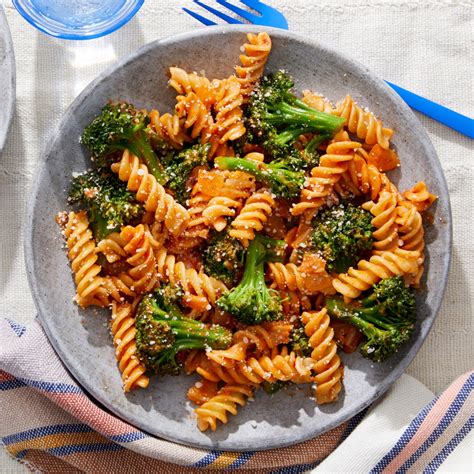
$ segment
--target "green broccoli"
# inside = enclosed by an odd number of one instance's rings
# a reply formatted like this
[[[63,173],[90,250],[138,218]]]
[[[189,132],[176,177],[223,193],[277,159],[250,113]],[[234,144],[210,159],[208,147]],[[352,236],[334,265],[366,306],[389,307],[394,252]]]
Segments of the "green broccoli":
[[[166,180],[163,168],[151,145],[147,130],[149,118],[146,114],[136,109],[130,104],[122,102],[106,105],[98,116],[85,128],[80,141],[89,149],[98,167],[107,167],[111,164],[110,159],[118,151],[128,149],[145,163],[152,175],[163,185]]]
[[[342,273],[357,263],[364,254],[371,249],[373,240],[372,235],[373,230],[371,214],[360,207],[348,202],[343,202],[319,213],[313,221],[313,229],[310,245],[325,259],[328,271]]]
[[[303,357],[310,357],[312,352],[312,348],[309,342],[309,339],[305,332],[304,326],[300,326],[293,329],[290,334],[290,340],[289,344],[291,348],[298,356]]]
[[[279,320],[283,316],[281,301],[277,292],[268,288],[265,282],[264,265],[265,261],[270,261],[279,255],[279,249],[283,248],[284,242],[271,239],[258,235],[250,243],[245,258],[245,265],[243,277],[239,284],[229,292],[225,294],[217,301],[217,306],[233,315],[240,321],[246,324],[259,324],[265,321]]]
[[[69,203],[78,204],[86,208],[93,232],[98,241],[114,231],[119,231],[122,225],[132,224],[140,219],[144,212],[143,207],[135,198],[134,194],[127,190],[126,185],[122,182],[111,171],[94,169],[73,179],[69,194]]]
[[[239,273],[243,268],[243,262],[244,248],[238,240],[229,236],[228,232],[224,231],[214,235],[203,252],[203,259],[204,269],[207,274],[215,278],[224,282],[227,286],[231,286],[235,283]]]
[[[364,334],[367,340],[359,349],[363,356],[377,362],[383,361],[398,351],[399,347],[409,339],[414,329],[414,323],[416,315],[416,302],[412,291],[404,285],[403,278],[398,276],[386,279],[375,285],[371,294],[366,298],[349,303],[344,303],[342,299],[336,298],[327,298],[326,305],[328,312],[331,316],[354,325]]]
[[[185,205],[191,190],[188,186],[188,179],[195,167],[200,166],[207,165],[210,144],[197,144],[181,151],[175,155],[169,155],[170,157],[167,161],[165,167],[165,171],[167,179],[167,187],[172,190],[177,201]]]
[[[304,171],[293,171],[287,162],[280,161],[276,160],[268,164],[242,158],[228,157],[219,157],[215,159],[215,163],[218,168],[226,170],[238,170],[246,172],[253,175],[259,181],[270,187],[273,193],[277,196],[287,198],[293,198],[298,197],[305,181]]]
[[[292,91],[294,84],[292,79],[284,71],[279,71],[262,79],[259,85],[251,95],[246,113],[246,123],[249,141],[260,144],[273,158],[285,163],[292,169],[296,171],[313,166],[317,157],[315,150],[320,143],[331,138],[344,124],[344,119],[336,116],[318,111],[310,107],[294,95]],[[299,137],[307,133],[316,133],[315,137],[310,141],[301,153],[292,146]]]
[[[164,375],[168,374],[175,375],[180,372],[181,365],[177,358],[178,353],[184,350],[195,349],[225,349],[230,346],[232,339],[232,333],[227,329],[218,325],[210,325],[185,317],[181,311],[175,297],[179,297],[174,288],[166,287],[153,293],[144,296],[138,307],[135,319],[136,333],[135,337],[138,356],[149,372]]]

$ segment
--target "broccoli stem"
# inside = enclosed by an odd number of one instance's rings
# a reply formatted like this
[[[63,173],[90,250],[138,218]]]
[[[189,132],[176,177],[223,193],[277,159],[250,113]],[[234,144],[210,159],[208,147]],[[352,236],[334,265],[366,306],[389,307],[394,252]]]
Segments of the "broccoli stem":
[[[364,329],[368,327],[368,325],[376,325],[382,329],[391,330],[398,323],[392,320],[386,313],[386,303],[380,303],[376,305],[377,301],[376,296],[372,293],[370,296],[362,300],[360,309],[355,309],[342,301],[333,299],[327,301],[327,305],[329,313],[335,315],[340,319],[354,324],[360,329]]]
[[[265,280],[264,263],[267,259],[267,253],[269,258],[272,258],[275,250],[274,246],[269,243],[258,234],[250,243],[246,254],[245,267],[243,276],[240,283],[229,292],[225,294],[217,301],[217,305],[221,308],[235,316],[238,320],[247,324],[258,324],[266,320],[273,320],[281,318],[281,303],[277,294],[266,286]]]
[[[249,247],[246,256],[246,262],[243,276],[239,286],[253,285],[255,282],[259,288],[263,284],[265,287],[264,272],[264,261],[266,252],[264,247],[260,241],[253,241]]]
[[[308,106],[301,101],[297,99],[293,105],[283,102],[277,104],[273,113],[264,114],[264,119],[270,123],[277,125],[286,125],[289,123],[293,125],[299,125],[308,129],[308,131],[319,131],[324,133],[333,135],[336,131],[340,129],[344,122],[344,118],[318,111]]]
[[[367,335],[367,331],[374,332],[378,330],[373,326],[376,324],[390,330],[391,327],[383,324],[376,316],[378,314],[378,310],[376,307],[372,308],[364,308],[359,311],[348,305],[341,300],[335,299],[330,299],[326,301],[327,309],[330,315],[336,316],[339,320],[351,323]]]
[[[315,135],[308,143],[305,148],[305,152],[306,151],[310,153],[314,152],[323,142],[330,139],[332,135],[326,134],[323,134],[319,135]]]
[[[280,196],[288,198],[293,198],[298,196],[304,184],[304,171],[293,171],[285,167],[285,163],[273,163],[267,164],[246,159],[231,157],[219,157],[215,159],[215,164],[218,168],[226,170],[237,170],[246,172],[253,175],[259,181],[265,184],[271,188],[274,194]]]
[[[298,139],[298,137],[306,132],[304,127],[292,127],[280,133],[279,133],[276,139],[277,143],[284,145],[290,143],[291,143]],[[308,133],[312,130],[308,129]]]
[[[135,155],[142,158],[146,165],[149,171],[157,180],[162,185],[166,183],[166,178],[163,167],[151,146],[145,132],[143,130],[139,130],[134,137],[135,139],[130,141],[129,150]]]
[[[266,165],[256,161],[233,157],[218,157],[215,159],[215,163],[218,168],[228,170],[238,170],[247,172],[253,175],[258,179],[263,181],[266,175],[265,173]]]
[[[177,308],[170,307],[168,311],[163,310],[154,302],[152,311],[154,320],[164,322],[171,328],[172,332],[176,337],[178,341],[184,340],[191,341],[195,344],[198,344],[191,348],[201,348],[205,345],[208,344],[214,348],[226,348],[226,339],[228,332],[225,328],[215,325],[208,326],[204,323],[184,317]]]

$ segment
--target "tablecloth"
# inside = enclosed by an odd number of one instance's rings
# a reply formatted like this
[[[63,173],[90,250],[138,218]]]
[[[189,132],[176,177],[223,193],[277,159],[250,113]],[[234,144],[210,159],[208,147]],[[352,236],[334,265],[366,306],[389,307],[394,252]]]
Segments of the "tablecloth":
[[[149,41],[199,27],[197,23],[181,11],[181,6],[193,6],[191,1],[166,2],[161,0],[147,0],[137,16],[122,29],[104,38],[82,42],[61,41],[41,34],[22,19],[8,0],[2,0],[11,29],[17,62],[17,104],[10,134],[0,161],[0,313],[24,323],[30,322],[36,313],[28,288],[22,246],[24,234],[25,207],[29,197],[29,189],[41,159],[41,151],[48,136],[66,108],[83,87],[105,68]],[[287,17],[292,31],[310,36],[360,61],[381,77],[472,117],[474,109],[473,74],[473,1],[439,0],[275,0],[267,2],[280,9]],[[474,254],[471,231],[474,203],[474,142],[420,115],[422,121],[439,155],[448,183],[453,211],[454,231],[453,261],[446,295],[438,318],[424,346],[407,371],[437,393],[456,377],[474,367],[473,326],[474,276],[471,268]],[[1,451],[0,472],[22,472],[24,468],[11,461]]]

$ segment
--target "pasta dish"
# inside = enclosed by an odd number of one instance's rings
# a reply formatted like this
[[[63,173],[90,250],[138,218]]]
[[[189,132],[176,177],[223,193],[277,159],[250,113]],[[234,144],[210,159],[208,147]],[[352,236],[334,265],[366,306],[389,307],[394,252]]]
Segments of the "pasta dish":
[[[359,350],[362,356],[380,364],[408,343],[416,320],[415,290],[420,284],[424,268],[423,214],[436,199],[421,181],[402,193],[391,180],[388,172],[400,166],[399,157],[391,142],[394,131],[349,95],[335,104],[311,89],[298,93],[288,72],[264,70],[273,45],[268,33],[248,34],[233,75],[217,79],[175,67],[169,68],[169,85],[177,94],[173,111],[143,110],[124,102],[109,102],[83,132],[81,140],[92,156],[91,169],[73,178],[68,198],[73,210],[57,215],[76,285],[75,302],[82,308],[96,306],[111,309],[110,327],[124,391],[147,388],[153,375],[197,374],[200,378],[186,394],[194,405],[198,429],[205,431],[226,422],[261,388],[270,395],[293,384],[313,384],[316,404],[336,402],[343,387],[344,368],[339,353]]]

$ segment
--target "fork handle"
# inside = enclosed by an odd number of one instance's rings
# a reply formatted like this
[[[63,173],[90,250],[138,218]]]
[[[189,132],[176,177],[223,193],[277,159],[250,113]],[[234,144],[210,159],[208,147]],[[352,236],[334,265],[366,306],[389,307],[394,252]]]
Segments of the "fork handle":
[[[430,100],[409,91],[401,87],[387,81],[385,82],[398,93],[405,102],[413,109],[424,114],[425,115],[471,138],[474,138],[474,119],[468,117],[445,107]]]

